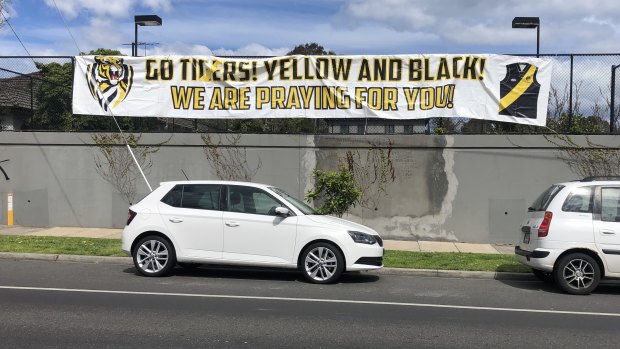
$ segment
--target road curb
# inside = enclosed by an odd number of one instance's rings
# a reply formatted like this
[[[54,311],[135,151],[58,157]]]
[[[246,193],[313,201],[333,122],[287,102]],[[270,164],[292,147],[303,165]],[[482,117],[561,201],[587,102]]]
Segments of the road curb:
[[[443,270],[423,269],[389,268],[383,268],[378,270],[368,271],[367,274],[386,275],[396,275],[409,276],[432,277],[457,278],[486,279],[524,281],[529,281],[536,280],[533,274],[527,273],[494,272],[476,271]],[[81,255],[48,254],[0,252],[0,259],[19,260],[34,260],[60,262],[73,262],[103,264],[133,264],[132,259],[128,257],[93,256]]]
[[[398,275],[409,276],[432,277],[457,278],[486,279],[504,280],[523,281],[534,281],[536,280],[533,274],[527,273],[499,272],[473,271],[447,270],[421,269],[391,268],[382,268],[382,269],[370,271],[367,273],[382,275]]]
[[[4,252],[0,252],[0,259],[21,260],[37,260],[48,261],[71,262],[91,263],[100,264],[132,264],[132,259],[129,257],[121,257],[99,256],[76,255],[54,254],[19,253]]]

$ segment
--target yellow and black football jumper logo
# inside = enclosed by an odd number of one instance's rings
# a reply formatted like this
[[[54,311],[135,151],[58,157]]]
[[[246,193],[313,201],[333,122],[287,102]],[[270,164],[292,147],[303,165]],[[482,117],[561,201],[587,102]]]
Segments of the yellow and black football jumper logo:
[[[537,67],[527,63],[515,63],[506,66],[507,72],[506,76],[500,83],[500,95],[499,114],[517,117],[536,119],[537,115],[537,105],[540,86],[536,79]]]
[[[131,89],[133,82],[133,68],[123,62],[123,58],[107,56],[96,56],[94,64],[88,65],[86,76],[91,94],[98,102],[104,111],[114,108],[127,97]]]

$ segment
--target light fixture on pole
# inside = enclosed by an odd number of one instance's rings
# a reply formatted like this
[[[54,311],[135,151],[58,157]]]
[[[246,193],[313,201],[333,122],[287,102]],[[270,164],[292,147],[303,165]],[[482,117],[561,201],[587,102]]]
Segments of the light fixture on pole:
[[[162,20],[159,16],[155,15],[135,15],[135,37],[134,42],[132,46],[132,56],[138,56],[138,26],[162,26]]]
[[[539,58],[540,36],[540,21],[539,17],[515,17],[512,22],[512,28],[525,28],[529,29],[536,28],[537,30],[537,43],[536,54]]]

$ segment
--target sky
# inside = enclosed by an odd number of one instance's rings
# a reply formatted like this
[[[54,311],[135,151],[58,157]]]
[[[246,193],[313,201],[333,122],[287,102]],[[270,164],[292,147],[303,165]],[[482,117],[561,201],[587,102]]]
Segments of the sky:
[[[138,27],[139,42],[156,43],[147,47],[146,54],[155,55],[283,55],[300,43],[316,42],[338,54],[358,55],[375,54],[491,53],[531,54],[536,52],[536,29],[511,29],[512,19],[516,16],[540,16],[540,53],[620,53],[620,6],[616,0],[391,0],[203,0],[10,0],[2,10],[10,25],[0,26],[0,56],[17,55],[74,55],[101,47],[116,49],[129,56],[134,34],[134,15],[157,14],[164,20],[162,27]],[[145,55],[144,46],[138,54]]]

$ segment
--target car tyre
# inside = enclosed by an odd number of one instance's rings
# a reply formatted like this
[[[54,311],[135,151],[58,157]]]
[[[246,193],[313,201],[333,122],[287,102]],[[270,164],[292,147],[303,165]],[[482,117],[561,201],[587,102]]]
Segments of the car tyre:
[[[138,241],[132,255],[134,264],[138,272],[144,276],[153,277],[163,276],[169,273],[176,264],[176,258],[175,251],[171,243],[166,239],[160,236],[154,235],[147,236]]]
[[[302,253],[300,263],[300,268],[305,278],[312,283],[321,284],[327,284],[336,282],[340,277],[344,270],[345,266],[345,260],[340,250],[330,243],[324,242],[319,242],[309,245]]]
[[[555,280],[562,290],[568,293],[578,295],[585,295],[589,294],[598,286],[601,276],[600,266],[591,256],[581,253],[572,253],[561,258],[558,262],[554,270]]]
[[[553,272],[549,272],[536,269],[532,269],[532,272],[537,279],[546,283],[554,283],[554,276]]]

